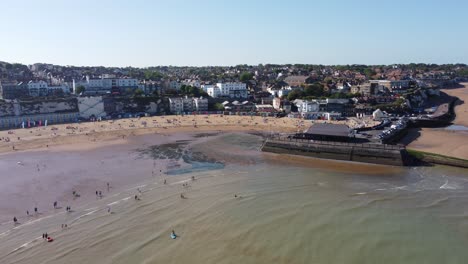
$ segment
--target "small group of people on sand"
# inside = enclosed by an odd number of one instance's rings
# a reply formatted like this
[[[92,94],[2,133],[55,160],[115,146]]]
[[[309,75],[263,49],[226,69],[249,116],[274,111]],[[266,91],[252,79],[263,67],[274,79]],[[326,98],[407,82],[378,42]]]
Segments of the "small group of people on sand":
[[[48,242],[52,242],[53,240],[47,233],[43,233],[42,236],[42,238]]]

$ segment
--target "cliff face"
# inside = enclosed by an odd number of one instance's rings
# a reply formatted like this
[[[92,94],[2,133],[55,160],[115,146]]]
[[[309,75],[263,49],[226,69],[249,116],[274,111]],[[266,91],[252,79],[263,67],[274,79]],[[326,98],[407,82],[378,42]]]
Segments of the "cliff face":
[[[115,97],[111,98],[104,98],[104,107],[107,114],[118,113],[136,113],[143,112],[152,114],[163,113],[169,109],[167,100],[164,100],[156,98],[148,98],[150,97],[142,98]]]
[[[15,116],[15,103],[11,101],[8,102],[4,101],[0,101],[0,117],[9,116]]]
[[[78,112],[78,103],[76,98],[67,98],[65,99],[50,99],[46,100],[20,101],[8,101],[0,102],[0,117],[16,116],[41,114],[58,113]]]
[[[147,113],[152,114],[165,113],[169,109],[167,100],[155,98],[128,98],[110,97],[106,98],[98,97],[90,97],[76,98],[47,99],[24,101],[0,101],[0,117],[12,117],[42,114],[61,113],[73,113],[80,112],[80,116],[88,118],[93,115],[97,117],[102,116],[110,115],[115,113],[119,114],[126,113]]]
[[[78,112],[78,104],[76,98],[70,98],[68,99],[60,99],[47,101],[37,102],[20,102],[22,115],[42,114],[51,113],[55,113]]]

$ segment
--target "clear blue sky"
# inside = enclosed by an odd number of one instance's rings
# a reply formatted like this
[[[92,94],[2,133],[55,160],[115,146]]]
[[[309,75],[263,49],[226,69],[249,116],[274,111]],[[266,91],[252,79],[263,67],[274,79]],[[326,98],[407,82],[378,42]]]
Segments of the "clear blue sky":
[[[395,0],[391,1],[349,0],[264,0],[163,0],[0,0],[0,61],[16,62],[28,64],[43,62],[65,65],[133,66],[140,67],[159,65],[224,65],[274,63],[345,64],[384,64],[417,62],[430,63],[468,63],[468,1],[456,0]]]

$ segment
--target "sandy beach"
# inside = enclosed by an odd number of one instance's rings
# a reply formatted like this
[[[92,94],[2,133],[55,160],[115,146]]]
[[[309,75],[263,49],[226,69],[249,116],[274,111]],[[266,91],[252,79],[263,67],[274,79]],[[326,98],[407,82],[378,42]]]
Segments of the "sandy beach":
[[[129,137],[147,134],[164,134],[168,135],[176,132],[195,133],[206,131],[247,131],[267,133],[290,133],[302,131],[314,122],[326,122],[324,121],[315,121],[287,118],[272,118],[241,116],[202,115],[178,116],[161,116],[138,118],[123,119],[107,121],[52,125],[45,127],[39,127],[0,131],[0,153],[15,151],[50,149],[60,148],[87,149],[110,144],[125,143]],[[351,127],[356,127],[361,121],[352,118],[344,122]],[[367,124],[373,125],[373,121],[366,120]]]
[[[420,130],[415,129],[411,130],[407,138],[417,138],[408,145],[408,148],[440,154],[459,158],[468,159],[468,131],[454,130],[443,128],[424,128]],[[464,126],[468,126],[468,83],[462,83],[462,88],[445,89],[441,90],[451,96],[458,97],[461,102],[455,107],[456,119],[453,121],[454,125]]]

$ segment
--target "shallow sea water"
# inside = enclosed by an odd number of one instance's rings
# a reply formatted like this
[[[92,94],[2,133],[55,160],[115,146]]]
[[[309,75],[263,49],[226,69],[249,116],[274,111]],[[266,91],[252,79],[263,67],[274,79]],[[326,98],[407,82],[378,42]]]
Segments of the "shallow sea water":
[[[348,171],[336,170],[331,166],[317,168],[313,162],[300,166],[294,163],[276,162],[282,157],[257,152],[263,140],[257,136],[245,134],[230,134],[204,138],[202,142],[194,141],[175,151],[183,154],[179,157],[180,167],[167,168],[166,174],[140,181],[131,187],[79,206],[70,215],[63,212],[45,215],[15,227],[0,226],[0,263],[318,263],[465,263],[468,258],[468,177],[466,170],[446,167],[421,167],[397,169],[388,167],[378,173],[361,173],[363,169],[372,172],[377,166],[363,164],[357,171],[351,163]],[[51,243],[43,242],[39,235],[45,229],[56,239]],[[148,159],[150,165],[153,155],[142,155],[127,165]],[[141,200],[133,199],[136,190],[141,190]],[[180,236],[174,240],[169,237],[172,229]],[[60,223],[69,223],[69,228],[61,230]],[[200,153],[195,160],[188,158],[193,153]],[[162,183],[163,178],[167,179],[167,184]],[[110,206],[112,213],[106,212]]]

